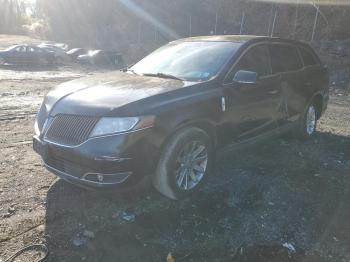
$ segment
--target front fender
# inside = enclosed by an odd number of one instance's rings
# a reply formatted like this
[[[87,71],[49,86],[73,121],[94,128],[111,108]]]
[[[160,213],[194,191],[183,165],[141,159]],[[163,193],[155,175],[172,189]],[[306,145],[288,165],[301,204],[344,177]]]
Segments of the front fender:
[[[180,129],[189,126],[196,126],[205,130],[214,140],[216,143],[216,128],[220,122],[222,117],[221,101],[222,91],[218,89],[216,90],[212,90],[208,93],[199,95],[194,97],[187,98],[172,104],[168,104],[166,110],[159,110],[163,113],[158,116],[155,128],[155,133],[158,138],[157,142],[159,143],[157,145],[160,149],[172,135]]]

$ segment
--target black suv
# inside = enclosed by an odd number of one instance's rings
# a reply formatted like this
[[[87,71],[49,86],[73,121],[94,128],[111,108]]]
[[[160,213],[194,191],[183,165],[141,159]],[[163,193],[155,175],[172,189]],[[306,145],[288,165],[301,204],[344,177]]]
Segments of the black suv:
[[[90,188],[101,188],[105,189],[134,184],[146,175],[150,175],[154,185],[161,193],[173,199],[185,196],[196,189],[210,173],[216,149],[227,145],[236,146],[275,134],[292,130],[305,139],[315,132],[317,121],[325,111],[328,101],[328,74],[315,53],[308,45],[296,41],[274,38],[251,36],[209,36],[183,39],[172,42],[160,48],[143,59],[130,68],[120,72],[105,73],[64,83],[48,93],[38,113],[35,125],[34,148],[42,157],[47,169],[67,181]]]

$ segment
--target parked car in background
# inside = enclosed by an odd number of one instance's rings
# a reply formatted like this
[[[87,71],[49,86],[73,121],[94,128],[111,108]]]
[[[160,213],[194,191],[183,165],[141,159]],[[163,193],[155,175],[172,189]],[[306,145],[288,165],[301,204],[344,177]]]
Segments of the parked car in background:
[[[39,45],[38,46],[38,47],[44,49],[53,53],[54,53],[55,57],[55,59],[56,63],[61,64],[65,62],[70,62],[70,57],[67,55],[66,50],[53,44],[49,44],[43,43]]]
[[[111,72],[71,81],[63,84],[49,92],[42,104],[35,123],[34,150],[41,155],[47,169],[62,178],[75,184],[91,188],[108,189],[136,183],[149,174],[156,189],[163,194],[173,199],[179,199],[196,190],[210,174],[215,160],[215,150],[224,147],[235,148],[286,132],[292,131],[300,137],[309,138],[315,133],[318,120],[326,110],[329,97],[328,72],[310,46],[301,42],[276,38],[249,36],[208,36],[178,40],[163,46],[123,72]]]
[[[54,64],[56,61],[55,54],[52,52],[42,48],[32,45],[28,45],[15,45],[8,48],[0,52],[0,64],[33,64],[37,65]]]
[[[78,56],[86,54],[90,51],[89,50],[85,48],[74,48],[70,50],[65,53],[70,57],[71,61],[76,61]]]
[[[125,66],[123,59],[123,58],[119,53],[114,51],[96,50],[92,50],[87,53],[88,54],[81,55],[77,57],[77,61],[81,63],[85,63],[95,65],[106,65],[115,66],[121,68]]]
[[[69,46],[67,44],[63,43],[56,43],[52,44],[54,45],[65,50],[66,51],[68,51]]]

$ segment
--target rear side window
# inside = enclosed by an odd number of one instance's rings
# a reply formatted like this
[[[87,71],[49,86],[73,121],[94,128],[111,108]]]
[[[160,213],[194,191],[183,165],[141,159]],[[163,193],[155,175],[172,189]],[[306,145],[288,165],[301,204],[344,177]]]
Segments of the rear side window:
[[[18,52],[26,52],[26,48],[23,46],[19,46],[21,47],[17,47],[15,50]]]
[[[308,50],[306,48],[300,47],[299,49],[305,66],[309,66],[318,64],[318,63],[314,55]]]
[[[271,59],[272,72],[275,73],[294,71],[302,68],[302,62],[301,62],[299,54],[296,48],[292,46],[286,45],[281,45],[273,44],[275,45],[271,45],[270,49]]]
[[[233,70],[228,76],[227,78],[228,82],[231,82],[236,72],[240,70],[251,71],[252,71],[257,73],[259,77],[265,76],[271,74],[271,70],[269,54],[267,45],[258,45],[251,48],[241,57],[236,65]]]

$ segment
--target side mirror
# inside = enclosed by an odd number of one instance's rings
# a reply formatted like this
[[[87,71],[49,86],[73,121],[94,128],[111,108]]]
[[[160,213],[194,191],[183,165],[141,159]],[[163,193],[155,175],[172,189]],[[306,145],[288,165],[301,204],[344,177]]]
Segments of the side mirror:
[[[257,77],[258,79],[257,73],[252,71],[238,70],[240,71],[237,71],[233,78],[233,81],[239,83],[249,84],[253,84],[257,82]]]

